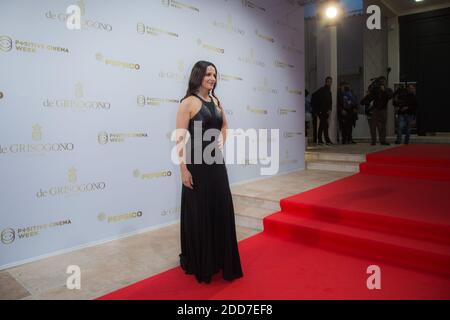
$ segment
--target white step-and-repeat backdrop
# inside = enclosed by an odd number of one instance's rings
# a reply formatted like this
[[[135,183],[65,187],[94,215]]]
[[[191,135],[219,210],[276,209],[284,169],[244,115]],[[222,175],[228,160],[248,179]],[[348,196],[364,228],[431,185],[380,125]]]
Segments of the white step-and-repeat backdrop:
[[[9,267],[51,255],[173,223],[178,219],[181,185],[178,167],[170,161],[173,144],[170,138],[180,100],[185,94],[191,68],[197,60],[209,60],[217,66],[219,74],[217,93],[225,108],[230,128],[280,129],[279,173],[304,168],[304,107],[303,8],[292,0],[143,0],[139,1],[111,0],[1,0],[0,5],[0,232],[0,270]],[[261,178],[261,164],[252,164],[252,159],[245,159],[244,164],[227,164],[231,183]],[[67,7],[77,4],[81,14],[81,30],[70,30],[67,26]]]

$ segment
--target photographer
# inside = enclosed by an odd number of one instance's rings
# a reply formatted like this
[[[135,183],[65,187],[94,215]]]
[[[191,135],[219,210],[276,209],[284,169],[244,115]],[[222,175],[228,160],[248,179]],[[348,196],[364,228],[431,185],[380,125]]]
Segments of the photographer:
[[[355,143],[352,138],[352,129],[356,121],[357,113],[357,103],[354,95],[350,88],[350,84],[344,81],[341,85],[341,91],[338,97],[338,118],[340,119],[342,131],[342,144],[348,144]]]
[[[418,103],[416,96],[416,89],[413,84],[408,85],[406,90],[402,89],[395,95],[394,102],[398,119],[398,124],[396,144],[400,144],[402,139],[402,134],[405,130],[405,144],[409,144],[410,136],[410,124],[416,112]]]
[[[376,145],[376,130],[378,129],[379,140],[381,145],[390,145],[386,140],[387,105],[389,100],[393,97],[393,93],[392,89],[386,87],[386,78],[382,75],[381,77],[374,79],[373,83],[369,87],[369,93],[364,98],[361,103],[367,107],[373,102],[373,106],[370,112],[372,113],[371,120],[370,130],[372,145]]]

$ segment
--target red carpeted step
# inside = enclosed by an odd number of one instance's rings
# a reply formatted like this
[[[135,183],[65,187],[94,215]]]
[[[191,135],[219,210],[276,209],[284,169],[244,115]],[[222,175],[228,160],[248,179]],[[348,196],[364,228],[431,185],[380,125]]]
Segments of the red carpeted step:
[[[450,145],[433,145],[431,144],[427,145],[415,144],[413,145],[406,145],[381,151],[372,153],[366,155],[366,161],[369,163],[412,166],[432,166],[446,168],[450,168]]]
[[[423,180],[398,177],[358,174],[282,200],[280,204],[282,211],[295,213],[302,216],[381,232],[450,245],[450,185],[449,181]]]
[[[427,166],[423,165],[419,166],[405,165],[392,164],[372,162],[360,163],[360,173],[384,176],[391,176],[408,177],[420,179],[426,179],[446,181],[450,181],[450,167]]]
[[[277,237],[301,242],[324,249],[331,250],[364,258],[370,258],[397,264],[404,267],[409,267],[450,277],[450,245],[444,245],[376,232],[343,225],[339,223],[333,223],[306,218],[294,213],[279,212],[264,219],[264,232]]]

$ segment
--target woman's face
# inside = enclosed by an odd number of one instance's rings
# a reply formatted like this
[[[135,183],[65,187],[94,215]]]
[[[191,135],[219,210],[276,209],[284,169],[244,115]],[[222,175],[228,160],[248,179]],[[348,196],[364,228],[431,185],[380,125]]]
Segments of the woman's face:
[[[213,89],[216,82],[216,71],[214,67],[212,66],[208,66],[204,77],[202,82],[202,86],[208,90],[212,90]]]

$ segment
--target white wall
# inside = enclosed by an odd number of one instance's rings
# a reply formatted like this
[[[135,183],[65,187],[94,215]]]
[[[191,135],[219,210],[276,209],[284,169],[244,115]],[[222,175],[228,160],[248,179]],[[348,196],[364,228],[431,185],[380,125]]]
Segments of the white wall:
[[[304,69],[303,8],[290,2],[223,0],[106,1],[94,0],[77,1],[83,11],[83,28],[76,31],[67,29],[64,20],[66,8],[75,2],[71,0],[21,1],[10,0],[0,2],[0,90],[3,94],[0,104],[0,190],[2,207],[0,218],[0,268],[5,268],[46,256],[172,223],[178,219],[181,185],[178,167],[169,160],[173,144],[167,136],[174,128],[179,99],[184,95],[190,70],[197,60],[209,60],[215,63],[220,74],[217,93],[225,107],[231,128],[280,128],[280,172],[304,168]],[[261,178],[260,165],[229,165],[230,182]]]

